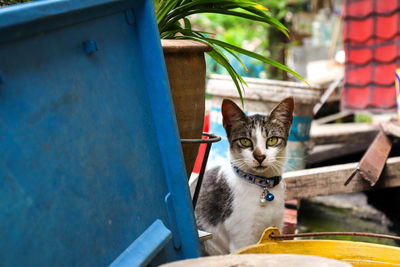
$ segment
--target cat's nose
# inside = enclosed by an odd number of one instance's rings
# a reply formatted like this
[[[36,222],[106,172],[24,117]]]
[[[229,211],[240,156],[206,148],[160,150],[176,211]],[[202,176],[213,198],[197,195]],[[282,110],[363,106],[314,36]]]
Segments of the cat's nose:
[[[264,155],[253,154],[254,157],[259,163],[260,164],[265,160],[266,156]]]

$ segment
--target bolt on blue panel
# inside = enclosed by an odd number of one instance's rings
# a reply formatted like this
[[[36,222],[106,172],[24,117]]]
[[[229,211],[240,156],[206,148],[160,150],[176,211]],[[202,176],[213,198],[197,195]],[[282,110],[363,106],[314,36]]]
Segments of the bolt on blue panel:
[[[91,40],[89,41],[85,41],[83,42],[83,46],[85,53],[89,55],[99,50],[98,45],[96,41],[95,40]]]
[[[76,1],[41,1],[0,9],[0,152],[0,261],[2,266],[102,266],[110,264],[155,223],[166,233],[171,230],[171,237],[146,245],[158,250],[159,254],[149,253],[152,264],[199,256],[200,250],[171,99],[153,8],[151,0],[125,1],[100,0]],[[166,207],[165,199],[169,194],[172,207]]]

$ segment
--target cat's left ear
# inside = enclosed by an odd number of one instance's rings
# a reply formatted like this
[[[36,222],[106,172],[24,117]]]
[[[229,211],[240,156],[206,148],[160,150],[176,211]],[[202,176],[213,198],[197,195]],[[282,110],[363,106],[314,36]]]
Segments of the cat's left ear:
[[[284,99],[279,103],[279,104],[274,107],[270,114],[268,118],[271,122],[275,120],[279,121],[279,122],[283,123],[287,131],[287,133],[289,133],[291,125],[292,125],[293,119],[294,102],[293,97],[289,97]]]
[[[232,101],[228,99],[224,99],[222,103],[221,110],[223,118],[223,124],[224,128],[230,127],[239,121],[246,120],[247,117],[243,111]]]
[[[222,105],[221,110],[223,118],[223,127],[224,127],[227,134],[228,138],[230,137],[232,127],[236,124],[241,121],[246,121],[247,117],[243,111],[232,101],[228,99],[224,99]]]

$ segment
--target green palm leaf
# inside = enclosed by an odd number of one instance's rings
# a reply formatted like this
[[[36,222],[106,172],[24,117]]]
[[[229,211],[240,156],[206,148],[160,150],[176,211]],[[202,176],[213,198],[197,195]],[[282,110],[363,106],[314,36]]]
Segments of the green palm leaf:
[[[237,52],[259,60],[266,63],[276,67],[282,70],[286,71],[290,73],[301,80],[309,85],[301,76],[294,71],[284,65],[280,63],[270,59],[264,56],[247,50],[231,44],[221,41],[209,38],[203,36],[205,40],[211,43],[218,45],[222,47],[226,47],[233,50]]]
[[[187,17],[194,14],[207,13],[215,13],[230,16],[238,17],[259,22],[266,25],[269,25],[280,31],[288,37],[288,29],[280,22],[269,14],[267,8],[251,0],[158,0],[154,0],[157,7],[156,14],[161,39],[188,39],[204,43],[212,47],[212,51],[208,53],[215,61],[227,70],[235,85],[243,106],[243,94],[246,83],[239,73],[234,69],[228,59],[223,52],[224,50],[233,56],[247,69],[247,68],[238,55],[241,54],[251,57],[290,73],[304,82],[308,84],[299,74],[282,64],[264,56],[225,42],[207,37],[204,32],[193,30],[190,22]],[[183,25],[179,22],[183,20]]]

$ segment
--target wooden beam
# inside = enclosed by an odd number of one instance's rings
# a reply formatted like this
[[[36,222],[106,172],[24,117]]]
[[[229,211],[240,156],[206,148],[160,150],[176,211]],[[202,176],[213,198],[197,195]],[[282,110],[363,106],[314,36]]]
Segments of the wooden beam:
[[[391,121],[383,123],[381,123],[381,126],[385,134],[394,136],[398,138],[400,138],[400,121],[398,120],[396,121]]]
[[[379,130],[379,128],[370,124],[364,123],[353,123],[331,124],[320,125],[320,124],[313,123],[310,132],[310,137],[312,142],[316,145],[328,144],[337,143],[370,143],[373,141]]]
[[[354,112],[350,111],[341,111],[341,112],[333,114],[317,119],[313,120],[314,123],[319,124],[326,124],[326,123],[335,121],[339,119],[345,119],[348,117],[354,117]]]
[[[283,177],[286,184],[286,199],[289,200],[294,199],[311,198],[317,196],[329,195],[343,193],[358,192],[372,189],[396,187],[400,187],[400,157],[394,157],[387,160],[385,167],[377,184],[373,188],[363,179],[357,174],[347,186],[343,186],[346,180],[358,165],[358,163],[354,163],[302,170],[284,173]]]
[[[349,143],[347,144],[335,144],[317,145],[311,150],[306,158],[307,164],[314,164],[329,160],[338,158],[352,154],[359,153],[367,150],[370,144],[371,143],[357,143],[353,144]]]

